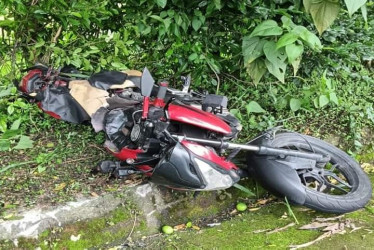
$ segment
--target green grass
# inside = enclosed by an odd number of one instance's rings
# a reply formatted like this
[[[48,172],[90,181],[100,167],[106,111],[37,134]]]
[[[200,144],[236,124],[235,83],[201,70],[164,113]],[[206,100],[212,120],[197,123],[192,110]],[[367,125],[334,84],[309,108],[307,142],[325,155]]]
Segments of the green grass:
[[[156,241],[148,244],[149,248],[177,249],[266,249],[288,249],[290,245],[294,245],[303,244],[312,241],[324,233],[319,230],[298,230],[303,225],[311,223],[315,217],[332,217],[337,215],[316,212],[312,210],[305,211],[303,207],[292,206],[293,212],[298,219],[299,224],[282,231],[271,234],[266,234],[265,232],[257,233],[258,230],[271,230],[286,226],[294,221],[285,204],[277,202],[253,212],[247,211],[236,216],[218,226],[212,228],[206,227],[199,231],[188,229],[181,232],[177,232],[171,236],[163,236]],[[330,238],[325,239],[311,246],[307,249],[371,249],[374,244],[374,238],[369,231],[374,231],[374,213],[365,208],[352,213],[346,214],[344,218],[348,219],[358,227],[362,228],[350,234],[351,229],[346,229],[347,233],[343,235],[334,235]],[[372,210],[374,207],[374,199],[368,205]],[[374,175],[370,177],[374,182]]]

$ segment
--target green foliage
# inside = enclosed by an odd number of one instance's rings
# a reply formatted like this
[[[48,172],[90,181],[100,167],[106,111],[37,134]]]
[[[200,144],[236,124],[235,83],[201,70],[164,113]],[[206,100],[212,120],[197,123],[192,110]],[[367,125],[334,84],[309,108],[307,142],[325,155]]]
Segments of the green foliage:
[[[306,12],[311,14],[315,25],[320,35],[334,22],[337,17],[339,13],[341,4],[340,5],[341,0],[323,0],[319,1],[311,0],[303,0],[304,5]],[[350,17],[361,7],[363,17],[367,22],[367,13],[366,4],[367,0],[343,0],[346,6]]]
[[[127,0],[114,2],[108,0],[78,1],[74,0],[44,1],[9,0],[0,2],[0,75],[2,79],[0,86],[0,132],[5,133],[16,120],[20,119],[20,134],[39,133],[40,128],[50,128],[53,124],[50,119],[40,119],[41,112],[37,113],[23,100],[17,97],[15,88],[11,87],[11,81],[21,77],[20,70],[38,61],[58,67],[69,63],[88,74],[105,69],[123,70],[129,68],[140,69],[146,65],[157,78],[168,78],[172,84],[177,85],[181,75],[191,73],[194,87],[229,95],[232,112],[242,119],[246,132],[250,129],[257,131],[281,123],[285,116],[300,115],[300,119],[307,117],[305,112],[323,112],[333,109],[349,109],[350,104],[345,105],[345,93],[338,92],[345,86],[354,94],[353,81],[359,81],[369,85],[371,75],[362,64],[364,58],[368,63],[372,60],[373,32],[370,20],[364,25],[361,17],[353,14],[350,20],[347,15],[339,15],[337,25],[325,31],[320,38],[315,35],[309,16],[305,14],[301,1],[292,0],[274,1],[255,1],[229,0],[201,1],[165,0],[139,1]],[[316,28],[322,33],[322,21],[331,23],[331,7],[337,5],[344,6],[342,1],[333,0],[311,1],[304,0],[304,5],[314,19],[321,19]],[[363,100],[358,108],[365,118],[373,116],[368,100]],[[363,1],[345,1],[349,14],[357,11]],[[354,121],[352,126],[357,130],[363,123],[354,112],[349,111]],[[36,123],[30,123],[30,112],[35,113]],[[252,86],[260,81],[268,83],[264,86]],[[322,18],[321,9],[330,15]],[[11,149],[15,146],[20,137],[12,142]],[[369,2],[366,7],[371,11],[373,6]]]
[[[268,20],[261,23],[256,27],[250,35],[243,38],[242,51],[244,58],[244,63],[247,68],[247,72],[252,78],[255,84],[258,84],[266,71],[265,66],[270,74],[276,77],[281,82],[284,84],[287,64],[293,65],[294,76],[298,71],[302,55],[304,51],[304,46],[308,46],[312,50],[317,51],[321,49],[322,47],[320,40],[312,33],[303,26],[294,24],[291,19],[285,16],[282,16],[282,28],[274,20]]]

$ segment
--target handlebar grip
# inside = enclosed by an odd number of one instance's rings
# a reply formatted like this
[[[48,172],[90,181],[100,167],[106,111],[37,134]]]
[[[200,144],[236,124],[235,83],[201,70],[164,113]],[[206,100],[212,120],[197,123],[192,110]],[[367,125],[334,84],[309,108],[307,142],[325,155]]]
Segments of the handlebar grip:
[[[166,95],[167,89],[169,83],[166,81],[161,82],[159,84],[159,88],[157,96],[157,99],[162,99],[162,100],[164,99]]]

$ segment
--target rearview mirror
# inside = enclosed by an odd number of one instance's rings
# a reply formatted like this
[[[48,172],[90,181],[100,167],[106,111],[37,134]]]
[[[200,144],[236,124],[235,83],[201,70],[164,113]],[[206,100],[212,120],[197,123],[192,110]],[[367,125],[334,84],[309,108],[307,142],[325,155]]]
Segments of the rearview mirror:
[[[155,81],[154,80],[151,74],[147,68],[145,67],[142,73],[141,82],[141,93],[143,96],[150,97],[153,87]]]

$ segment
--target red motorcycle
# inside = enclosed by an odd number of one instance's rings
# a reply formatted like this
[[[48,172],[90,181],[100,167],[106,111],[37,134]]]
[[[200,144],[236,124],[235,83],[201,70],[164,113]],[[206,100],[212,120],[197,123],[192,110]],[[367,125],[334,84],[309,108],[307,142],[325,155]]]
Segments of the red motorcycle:
[[[151,182],[180,190],[203,191],[225,189],[234,185],[243,177],[252,176],[259,180],[266,188],[278,196],[285,197],[292,203],[306,206],[323,212],[342,213],[353,211],[365,206],[371,197],[372,190],[370,180],[356,161],[339,149],[319,139],[297,133],[276,128],[266,131],[246,144],[233,143],[241,129],[240,123],[227,109],[228,97],[189,91],[190,77],[184,77],[183,91],[170,88],[165,80],[156,85],[150,73],[146,68],[143,72],[101,72],[92,76],[88,80],[72,80],[71,74],[60,70],[56,71],[42,66],[32,67],[17,87],[29,97],[36,99],[39,107],[54,117],[72,122],[79,122],[90,120],[96,131],[104,130],[107,136],[105,146],[119,161],[102,161],[97,169],[105,173],[111,173],[121,178],[134,174],[146,174]],[[231,160],[242,150],[247,151],[246,168],[239,168]],[[92,95],[90,91],[100,89],[102,96],[95,92],[91,104],[100,99],[106,102],[92,111],[94,105],[85,103]],[[82,85],[88,88],[82,92]]]

